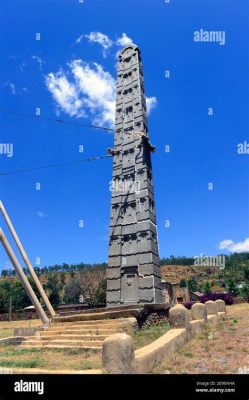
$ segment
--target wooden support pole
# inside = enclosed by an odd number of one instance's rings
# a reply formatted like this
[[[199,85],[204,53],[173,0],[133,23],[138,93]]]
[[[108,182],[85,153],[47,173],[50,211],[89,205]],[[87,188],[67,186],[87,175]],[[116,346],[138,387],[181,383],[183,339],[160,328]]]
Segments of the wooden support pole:
[[[0,229],[0,239],[2,243],[4,248],[9,256],[10,260],[16,271],[18,276],[20,279],[25,289],[26,293],[27,293],[39,316],[43,323],[44,324],[50,323],[49,322],[49,320],[41,305],[32,288],[19,263],[8,241],[1,228]]]
[[[15,230],[6,210],[5,209],[3,204],[0,200],[0,208],[8,226],[15,241],[18,248],[27,267],[35,283],[39,293],[43,300],[51,317],[55,317],[55,312],[43,288],[33,268],[23,247]]]

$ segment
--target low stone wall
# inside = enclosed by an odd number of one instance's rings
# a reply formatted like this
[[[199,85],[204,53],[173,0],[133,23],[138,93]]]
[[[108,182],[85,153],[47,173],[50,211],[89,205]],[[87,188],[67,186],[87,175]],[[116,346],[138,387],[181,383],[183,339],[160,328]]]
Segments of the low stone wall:
[[[17,327],[15,328],[14,329],[14,336],[23,337],[29,336],[33,336],[36,332],[41,330],[41,327],[33,327],[27,328]]]
[[[217,323],[218,319],[224,317],[226,313],[225,304],[221,299],[216,301],[208,301],[207,304],[196,303],[191,311],[191,315],[185,307],[181,305],[176,305],[169,310],[169,320],[172,328],[167,333],[148,345],[135,351],[133,341],[131,337],[125,334],[117,334],[112,339],[112,336],[104,341],[102,354],[103,368],[104,372],[111,374],[130,374],[139,373],[143,374],[152,372],[155,367],[159,365],[178,348],[182,346],[204,329],[206,324],[208,323],[213,325]]]

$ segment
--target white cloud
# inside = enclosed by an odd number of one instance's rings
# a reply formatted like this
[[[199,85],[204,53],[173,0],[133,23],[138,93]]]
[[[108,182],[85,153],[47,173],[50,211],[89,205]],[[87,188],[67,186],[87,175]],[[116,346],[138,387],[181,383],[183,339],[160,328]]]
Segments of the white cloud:
[[[40,71],[41,70],[42,70],[44,64],[46,64],[45,61],[44,62],[40,56],[38,56],[32,55],[32,59],[33,59],[38,63]]]
[[[9,86],[12,94],[14,95],[16,93],[16,89],[15,84],[11,83],[9,83]]]
[[[61,71],[54,73],[49,73],[46,77],[46,84],[54,99],[57,104],[63,111],[71,116],[81,117],[85,115],[83,109],[83,102],[80,98],[80,94],[76,85],[76,84],[69,82],[65,74]]]
[[[9,88],[11,94],[14,95],[16,94],[16,87],[14,83],[10,82],[5,82],[3,86]]]
[[[114,121],[115,107],[115,95],[116,91],[114,79],[109,72],[105,71],[101,65],[94,63],[92,66],[80,60],[75,60],[70,65],[72,72],[77,83],[77,86],[84,97],[84,103],[86,107],[90,112],[92,114],[94,123],[99,123],[97,124],[112,126]]]
[[[221,250],[224,249],[228,250],[232,252],[245,252],[249,251],[249,237],[244,240],[245,241],[235,243],[234,241],[230,239],[221,241],[219,244],[219,247]]]
[[[76,39],[75,43],[80,43],[84,37],[84,35],[82,34]]]
[[[103,67],[96,63],[91,65],[80,60],[74,60],[69,65],[73,81],[69,81],[66,75],[61,70],[57,73],[51,73],[47,75],[46,80],[47,87],[52,94],[55,101],[62,110],[71,116],[81,117],[90,115],[93,122],[102,125],[112,126],[114,122],[115,106],[115,81],[109,72],[105,71]]]
[[[133,40],[126,35],[126,33],[122,33],[122,36],[117,39],[116,44],[122,47],[124,47],[128,45],[133,44]]]
[[[149,115],[153,108],[154,109],[157,105],[157,98],[155,97],[146,97],[146,103],[148,115]]]
[[[90,33],[85,35],[81,35],[76,41],[76,43],[80,43],[84,37],[87,38],[90,43],[98,43],[101,47],[103,56],[106,57],[108,53],[108,51],[113,45],[114,44],[112,40],[106,35],[100,32],[90,32]]]
[[[26,62],[22,62],[19,68],[20,68],[21,73],[22,72],[26,69],[28,64]]]
[[[46,218],[47,216],[47,214],[46,213],[42,211],[38,211],[37,213],[37,217],[40,218]]]
[[[97,63],[89,64],[80,60],[74,60],[69,65],[71,77],[70,80],[62,70],[56,73],[49,73],[46,77],[46,83],[47,87],[52,94],[57,106],[56,111],[58,116],[60,109],[71,116],[82,117],[90,116],[93,123],[111,127],[114,125],[115,115],[116,82],[110,73]],[[155,107],[158,101],[154,96],[146,98],[148,113]]]
[[[87,34],[82,34],[76,39],[75,43],[81,43],[84,38],[89,39],[87,40],[91,43],[98,43],[101,47],[103,56],[106,57],[110,48],[113,46],[124,47],[130,44],[133,44],[133,40],[124,33],[119,37],[118,37],[116,41],[113,40],[107,36],[107,35],[100,32],[94,32],[94,31]]]

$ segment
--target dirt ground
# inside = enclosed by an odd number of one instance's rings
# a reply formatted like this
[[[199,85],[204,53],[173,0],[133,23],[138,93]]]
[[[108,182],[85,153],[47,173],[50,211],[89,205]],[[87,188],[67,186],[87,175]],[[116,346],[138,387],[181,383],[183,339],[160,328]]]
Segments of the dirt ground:
[[[81,349],[23,349],[16,346],[0,346],[0,368],[36,368],[50,370],[71,370],[100,369],[101,367],[101,352],[95,353],[96,352],[85,351]]]
[[[205,374],[212,373],[216,374],[239,373],[245,373],[249,374],[249,303],[245,303],[229,306],[227,306],[227,317],[224,321],[219,321],[216,327],[212,327],[208,326],[200,335],[193,339],[164,362],[159,368],[155,369],[154,373],[169,374],[167,373],[182,374]]]

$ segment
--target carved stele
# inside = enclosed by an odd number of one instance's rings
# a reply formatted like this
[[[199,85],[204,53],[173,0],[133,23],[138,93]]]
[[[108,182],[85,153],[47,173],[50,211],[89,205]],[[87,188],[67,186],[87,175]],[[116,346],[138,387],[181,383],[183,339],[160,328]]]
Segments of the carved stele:
[[[140,51],[136,45],[129,45],[120,52],[118,64],[117,90],[115,124],[114,149],[109,149],[109,153],[113,155],[113,168],[111,192],[110,240],[107,279],[107,306],[112,307],[131,304],[162,303],[162,295],[155,207],[151,159],[151,153],[156,149],[149,143],[149,138],[146,103],[144,91],[144,83]]]

